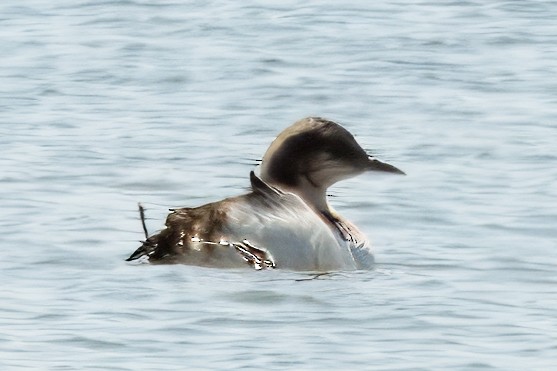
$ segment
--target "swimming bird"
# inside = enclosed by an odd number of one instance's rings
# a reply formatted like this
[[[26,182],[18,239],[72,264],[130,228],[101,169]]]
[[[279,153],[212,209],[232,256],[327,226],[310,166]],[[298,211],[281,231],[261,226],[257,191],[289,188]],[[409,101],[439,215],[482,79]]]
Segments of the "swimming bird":
[[[327,189],[336,182],[367,172],[377,171],[398,174],[404,174],[401,170],[370,155],[358,144],[352,134],[339,124],[320,117],[309,117],[298,121],[280,133],[263,156],[258,176],[253,170],[250,174],[251,192],[194,208],[172,209],[166,220],[165,228],[148,238],[127,260],[146,260],[151,263],[179,263],[212,267],[252,267],[256,269],[282,268],[291,270],[314,271],[349,270],[371,268],[374,260],[369,241],[357,227],[334,210],[327,201]]]

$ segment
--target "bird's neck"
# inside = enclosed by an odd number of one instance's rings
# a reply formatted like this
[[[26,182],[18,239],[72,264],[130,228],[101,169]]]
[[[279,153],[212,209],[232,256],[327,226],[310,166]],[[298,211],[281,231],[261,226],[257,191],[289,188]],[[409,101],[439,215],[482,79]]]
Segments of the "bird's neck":
[[[315,211],[321,213],[331,212],[327,200],[326,190],[333,182],[326,183],[322,180],[328,177],[316,177],[314,172],[311,177],[305,172],[300,173],[299,168],[302,166],[294,165],[286,161],[277,162],[275,157],[261,163],[260,174],[262,180],[284,191],[296,194],[310,207]]]
[[[281,190],[295,194],[301,198],[304,202],[320,216],[323,221],[336,231],[343,240],[355,242],[356,240],[353,234],[355,229],[351,224],[344,219],[332,208],[330,206],[327,200],[327,186],[320,187],[308,180],[301,178],[295,187],[283,184],[279,182],[270,182],[275,186]]]
[[[305,179],[301,179],[296,186],[285,185],[277,184],[278,187],[284,190],[295,194],[301,198],[308,206],[318,213],[326,214],[332,212],[327,200],[327,188],[318,186]]]

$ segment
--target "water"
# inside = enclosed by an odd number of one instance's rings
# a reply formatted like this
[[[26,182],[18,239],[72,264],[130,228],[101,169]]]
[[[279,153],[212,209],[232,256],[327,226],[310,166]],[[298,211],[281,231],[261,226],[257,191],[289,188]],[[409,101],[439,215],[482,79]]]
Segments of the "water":
[[[39,1],[3,1],[0,7],[0,198],[1,212],[0,369],[24,370],[343,369],[404,370],[459,369],[549,369],[557,367],[557,172],[555,146],[557,139],[557,3],[548,1],[337,2],[249,2]],[[363,176],[334,186],[332,204],[369,234],[376,248],[376,269],[363,272],[336,272],[322,276],[282,271],[225,271],[184,266],[133,266],[123,262],[143,238],[136,208],[138,200],[146,205],[150,231],[160,228],[169,207],[194,206],[246,191],[249,173],[278,131],[307,115],[320,115],[343,123],[366,149],[409,173],[407,177]]]

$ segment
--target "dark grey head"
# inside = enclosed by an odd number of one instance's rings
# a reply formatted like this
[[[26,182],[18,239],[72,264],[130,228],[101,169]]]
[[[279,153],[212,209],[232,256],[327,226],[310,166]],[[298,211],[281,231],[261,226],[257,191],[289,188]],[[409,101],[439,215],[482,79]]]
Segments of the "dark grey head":
[[[263,157],[261,168],[261,176],[264,181],[293,189],[300,188],[312,188],[324,190],[340,180],[352,177],[367,171],[380,171],[393,173],[404,174],[402,171],[391,165],[382,162],[368,155],[355,140],[352,134],[341,126],[331,121],[316,117],[309,117],[301,120],[284,130],[273,142]]]

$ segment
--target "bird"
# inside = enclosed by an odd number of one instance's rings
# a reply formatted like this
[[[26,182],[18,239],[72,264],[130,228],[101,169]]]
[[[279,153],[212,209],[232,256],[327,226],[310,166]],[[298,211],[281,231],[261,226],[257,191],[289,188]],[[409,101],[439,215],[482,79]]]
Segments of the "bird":
[[[248,193],[199,206],[171,209],[162,230],[149,236],[146,229],[142,209],[140,211],[146,238],[138,249],[126,260],[159,264],[183,264],[219,268],[237,268],[250,267],[257,270],[280,268],[288,270],[321,272],[350,270],[371,269],[375,263],[371,243],[356,226],[333,209],[327,199],[327,188],[340,181],[367,172],[380,172],[405,175],[403,171],[368,154],[357,142],[350,132],[337,123],[321,117],[305,117],[283,130],[274,140],[266,151],[256,172],[252,170],[250,176],[251,189]]]

